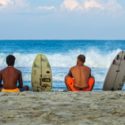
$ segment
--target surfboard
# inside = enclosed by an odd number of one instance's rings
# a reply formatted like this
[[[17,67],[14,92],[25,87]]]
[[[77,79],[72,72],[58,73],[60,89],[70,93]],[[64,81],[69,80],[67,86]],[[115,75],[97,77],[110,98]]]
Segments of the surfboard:
[[[32,69],[31,82],[32,86],[32,90],[36,92],[49,91],[53,90],[52,89],[52,72],[51,67],[48,60],[46,56],[42,54],[38,54],[35,59],[33,63]]]
[[[107,91],[111,91],[122,90],[125,80],[125,52],[123,51],[122,51],[118,53],[114,59],[110,67],[105,79],[104,83],[103,90]]]

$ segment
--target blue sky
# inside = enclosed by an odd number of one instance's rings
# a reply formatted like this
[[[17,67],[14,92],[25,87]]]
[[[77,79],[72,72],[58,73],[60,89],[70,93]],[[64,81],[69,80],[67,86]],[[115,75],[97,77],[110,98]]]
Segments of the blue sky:
[[[0,39],[125,39],[125,0],[0,0]]]

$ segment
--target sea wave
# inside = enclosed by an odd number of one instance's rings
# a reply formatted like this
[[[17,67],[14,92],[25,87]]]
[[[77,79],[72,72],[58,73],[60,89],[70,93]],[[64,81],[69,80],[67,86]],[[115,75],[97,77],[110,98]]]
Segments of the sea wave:
[[[66,53],[67,52],[63,53],[59,52],[60,53],[43,53],[47,56],[50,63],[52,67],[53,77],[53,83],[54,87],[56,86],[57,88],[61,86],[61,87],[66,85],[64,83],[64,78],[66,74],[67,74],[70,67],[76,64],[76,59],[79,54],[85,54],[87,58],[86,61],[86,65],[90,66],[92,69],[92,75],[95,77],[96,81],[96,89],[98,88],[102,88],[103,83],[108,69],[113,59],[120,50],[121,52],[121,49],[105,52],[94,48],[90,48],[92,49],[85,50],[81,50],[75,49],[77,50],[71,50]],[[37,54],[38,53],[14,53],[12,54],[16,56],[16,67],[20,69],[22,71],[23,75],[23,78],[24,82],[28,85],[32,85],[30,84],[31,78],[31,73],[32,67],[31,69],[34,60]],[[6,56],[10,53],[0,53],[0,69],[1,69],[6,66]]]
[[[89,49],[87,50],[71,50],[66,53],[67,52],[63,53],[59,52],[59,53],[43,53],[47,56],[52,67],[59,67],[61,68],[70,67],[76,64],[76,57],[80,54],[85,54],[87,58],[86,61],[86,65],[87,65],[91,67],[98,68],[108,68],[116,54],[120,51],[122,50],[120,49],[114,50],[112,51],[104,52],[100,50],[96,49]],[[12,54],[16,56],[16,67],[32,67],[33,60],[34,60],[37,53],[14,53]],[[0,67],[2,67],[6,66],[6,62],[5,62],[7,54],[9,53],[0,53]]]

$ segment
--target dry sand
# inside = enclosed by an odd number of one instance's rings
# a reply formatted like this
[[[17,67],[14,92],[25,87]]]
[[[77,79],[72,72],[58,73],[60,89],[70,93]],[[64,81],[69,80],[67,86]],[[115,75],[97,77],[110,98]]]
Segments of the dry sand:
[[[41,93],[26,92],[22,93],[18,93],[14,94],[14,93],[10,94],[6,93],[0,93],[0,125],[125,125],[125,92],[101,92],[81,93],[59,92]]]

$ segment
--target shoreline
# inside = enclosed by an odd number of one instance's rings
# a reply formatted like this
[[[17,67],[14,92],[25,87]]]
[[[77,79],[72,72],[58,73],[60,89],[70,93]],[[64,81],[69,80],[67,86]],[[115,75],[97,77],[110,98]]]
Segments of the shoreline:
[[[125,123],[125,118],[124,120],[125,112],[125,92],[123,91],[118,91],[114,92],[78,92],[75,93],[71,92],[43,92],[39,93],[35,92],[10,93],[0,93],[0,124],[5,125],[24,125],[22,124],[31,125],[77,125],[75,124],[82,125],[103,125],[107,124],[116,125],[120,124],[121,125]]]

